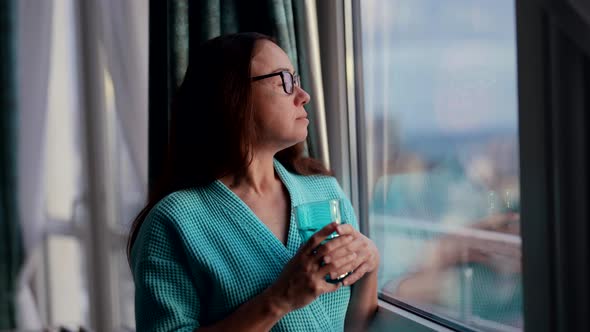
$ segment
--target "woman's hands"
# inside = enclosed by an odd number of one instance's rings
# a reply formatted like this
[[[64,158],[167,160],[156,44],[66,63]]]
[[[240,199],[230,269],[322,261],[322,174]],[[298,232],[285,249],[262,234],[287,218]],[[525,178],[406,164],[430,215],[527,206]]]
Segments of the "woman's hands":
[[[338,289],[341,285],[327,283],[324,278],[329,272],[329,266],[321,266],[321,257],[317,255],[315,249],[331,234],[336,230],[337,223],[331,223],[326,226],[314,234],[305,244],[301,246],[298,252],[289,262],[285,267],[277,280],[269,289],[269,290],[278,301],[281,308],[284,312],[289,312],[305,306],[313,301],[321,294],[334,291]]]
[[[352,285],[368,273],[376,272],[379,266],[380,258],[378,250],[374,243],[347,223],[342,225],[338,225],[337,230],[339,237],[325,244],[318,249],[317,256],[322,257],[326,267],[329,267],[330,275],[330,279],[334,279],[350,271],[354,271],[342,281],[343,285]],[[340,238],[347,239],[343,241],[337,242]]]
[[[352,274],[345,278],[343,284],[348,285],[353,284],[365,274],[376,270],[379,262],[378,253],[375,245],[350,225],[339,225],[335,223],[331,223],[316,233],[300,248],[298,252],[285,267],[277,280],[269,289],[270,293],[278,300],[279,305],[284,312],[288,312],[306,306],[322,294],[335,291],[340,288],[340,283],[334,284],[326,282],[325,277],[329,275],[334,279],[338,276],[354,270]],[[320,246],[320,244],[336,231],[340,233],[339,237],[334,238]]]

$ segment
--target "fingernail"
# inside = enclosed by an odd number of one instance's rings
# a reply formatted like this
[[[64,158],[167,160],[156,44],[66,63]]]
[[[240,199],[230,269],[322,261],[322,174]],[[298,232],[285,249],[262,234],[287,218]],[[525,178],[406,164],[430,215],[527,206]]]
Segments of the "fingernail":
[[[343,230],[343,226],[339,225],[337,228],[338,233],[342,233],[344,229]]]

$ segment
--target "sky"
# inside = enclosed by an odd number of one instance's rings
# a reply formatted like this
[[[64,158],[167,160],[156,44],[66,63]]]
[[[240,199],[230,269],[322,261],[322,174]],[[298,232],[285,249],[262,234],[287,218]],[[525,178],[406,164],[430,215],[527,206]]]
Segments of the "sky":
[[[369,117],[385,113],[389,119],[395,119],[405,136],[413,136],[422,132],[460,133],[494,129],[517,129],[516,54],[515,44],[514,0],[366,0],[361,2],[361,11],[365,109]]]

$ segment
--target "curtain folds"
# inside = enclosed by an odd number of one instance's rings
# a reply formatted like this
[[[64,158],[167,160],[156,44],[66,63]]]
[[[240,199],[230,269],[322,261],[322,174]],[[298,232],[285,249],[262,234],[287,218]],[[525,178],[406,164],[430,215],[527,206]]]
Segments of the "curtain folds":
[[[168,32],[168,36],[170,45],[169,64],[170,68],[169,75],[169,89],[171,98],[174,91],[182,82],[188,66],[189,48],[189,5],[188,0],[175,0],[170,3],[169,13],[170,17]]]
[[[255,31],[272,36],[277,39],[278,43],[287,53],[298,71],[298,52],[296,38],[296,26],[294,14],[294,7],[301,1],[281,0],[259,0],[249,1],[227,0],[203,0],[190,2],[189,24],[190,34],[190,42],[193,49],[200,43],[220,35],[239,32]]]
[[[15,303],[18,273],[23,261],[23,251],[21,233],[18,214],[17,181],[18,122],[17,99],[16,54],[17,31],[16,26],[17,3],[13,0],[0,1],[0,157],[0,330],[7,329],[12,329],[16,327],[16,314]]]
[[[25,264],[20,271],[17,300],[17,328],[22,329],[40,329],[42,319],[37,309],[40,304],[29,286],[38,268],[46,220],[44,200],[45,190],[44,178],[45,160],[45,147],[48,106],[48,92],[49,82],[53,5],[53,1],[18,0],[18,59],[19,63],[17,67],[19,115],[18,182],[18,191],[20,218],[24,242]]]
[[[144,5],[136,1],[102,0],[100,4],[103,31],[101,35],[106,55],[106,63],[113,82],[115,94],[115,107],[121,131],[123,142],[128,152],[135,176],[135,182],[142,188],[146,187],[147,177],[147,93],[147,33],[145,29],[148,12]]]
[[[327,141],[327,132],[319,54],[319,38],[317,28],[316,0],[254,0],[250,1],[230,0],[204,0],[198,1],[172,0],[166,9],[167,17],[164,23],[161,17],[153,17],[159,13],[151,9],[150,58],[150,68],[167,64],[167,90],[163,91],[157,87],[164,75],[161,69],[150,70],[150,186],[161,170],[161,159],[155,156],[164,156],[165,146],[160,145],[167,140],[167,126],[160,123],[162,119],[167,118],[168,107],[162,107],[157,105],[169,105],[170,99],[185,73],[190,50],[194,50],[202,42],[220,35],[238,32],[254,31],[273,36],[289,56],[297,71],[301,73],[303,86],[311,95],[311,101],[306,107],[312,121],[307,142],[309,155],[322,161],[329,168],[329,157]],[[164,46],[167,50],[167,57],[162,59],[161,50],[154,45]],[[156,32],[158,28],[167,30],[167,40],[162,40],[161,32]],[[152,0],[151,7],[165,9]],[[165,117],[160,112],[167,112]]]
[[[127,226],[142,206],[147,192],[148,161],[148,69],[148,33],[147,28],[148,8],[140,1],[101,0],[99,4],[101,15],[101,26],[102,32],[100,36],[105,53],[106,68],[110,74],[113,84],[116,120],[116,152],[119,165],[116,169],[117,187],[114,194],[118,194],[119,205],[119,224]],[[129,161],[128,165],[122,161]]]

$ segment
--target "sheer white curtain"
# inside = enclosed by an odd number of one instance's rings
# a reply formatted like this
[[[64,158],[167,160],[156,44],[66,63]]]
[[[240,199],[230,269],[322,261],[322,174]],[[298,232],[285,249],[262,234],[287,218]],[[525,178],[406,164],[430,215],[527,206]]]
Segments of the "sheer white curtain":
[[[147,184],[147,112],[148,2],[143,0],[118,1],[114,0],[97,1],[99,10],[95,13],[100,19],[99,41],[106,66],[105,70],[106,112],[111,113],[109,129],[114,147],[112,156],[105,156],[113,162],[118,182],[109,194],[119,202],[116,225],[112,230],[114,246],[110,261],[116,270],[110,283],[117,286],[115,303],[112,314],[119,326],[133,327],[133,285],[123,254],[124,235],[129,222],[145,199]],[[86,225],[88,220],[62,220],[66,223],[47,223],[47,190],[46,186],[48,147],[46,142],[49,125],[49,109],[50,79],[52,64],[52,49],[56,44],[52,37],[54,33],[63,33],[54,31],[55,8],[58,3],[53,1],[21,0],[19,4],[19,32],[18,65],[20,118],[19,147],[19,205],[27,260],[20,277],[20,288],[18,296],[19,329],[40,329],[47,323],[44,309],[54,312],[56,308],[46,308],[44,284],[32,289],[33,275],[48,277],[41,268],[43,245],[48,225],[59,226],[53,233],[79,237],[75,224]],[[56,293],[55,289],[50,293],[60,299],[48,299],[47,305],[79,306],[78,302],[63,294]],[[71,139],[79,142],[72,153],[79,153],[84,147],[82,129],[75,120]],[[88,295],[78,293],[82,290],[73,285],[58,285],[59,289],[69,287],[67,291],[82,299]],[[68,67],[62,67],[75,79],[78,63],[68,57],[71,61]],[[78,43],[70,42],[59,47],[70,47],[69,54],[79,54]],[[78,15],[77,11],[60,2],[61,6],[69,8],[64,19],[71,20],[71,15]],[[66,196],[63,206],[73,206],[75,197]],[[72,115],[81,112],[76,103],[70,103]],[[53,316],[54,324],[60,324],[62,315]],[[83,182],[76,180],[73,185],[80,186]],[[82,192],[81,188],[76,190],[76,197]],[[67,219],[72,211],[62,215]],[[80,91],[67,90],[74,94]],[[64,24],[65,29],[72,24]],[[75,174],[63,174],[70,177]],[[75,212],[71,217],[76,218]]]
[[[112,239],[113,263],[117,280],[112,283],[117,290],[115,301],[118,306],[113,313],[116,323],[123,327],[134,328],[134,286],[125,255],[125,249],[127,231],[131,221],[144,205],[147,194],[148,152],[148,21],[149,2],[144,0],[121,1],[117,0],[105,0],[100,2],[101,16],[101,43],[104,49],[106,69],[108,73],[107,85],[112,84],[112,106],[107,99],[107,108],[113,111],[112,124],[115,144],[113,148],[114,173],[116,183],[113,194],[117,199],[117,220]]]
[[[19,188],[19,205],[26,256],[26,262],[19,278],[19,290],[17,300],[18,327],[22,329],[36,329],[41,328],[41,319],[29,284],[35,269],[35,258],[43,236],[45,220],[44,205],[44,141],[46,132],[47,114],[48,85],[50,62],[52,14],[53,1],[21,0],[18,3],[18,65],[19,97],[20,119],[18,164],[19,170],[18,184]]]
[[[116,0],[105,0],[101,3],[103,29],[102,40],[105,51],[107,64],[114,88],[115,107],[120,137],[128,154],[130,165],[133,170],[133,183],[143,198],[147,185],[147,165],[148,137],[147,133],[148,87],[148,2],[143,0],[120,1]]]

